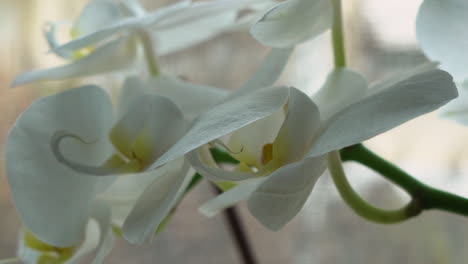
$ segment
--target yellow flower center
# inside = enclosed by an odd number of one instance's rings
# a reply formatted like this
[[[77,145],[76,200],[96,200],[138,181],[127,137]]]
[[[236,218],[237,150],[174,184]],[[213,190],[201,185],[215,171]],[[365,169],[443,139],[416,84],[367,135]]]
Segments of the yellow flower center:
[[[41,254],[38,260],[38,264],[59,264],[64,263],[73,256],[73,254],[75,251],[75,247],[68,247],[64,248],[60,247],[56,247],[43,242],[34,236],[31,232],[26,230],[23,236],[24,242],[27,247],[34,250],[41,252]]]

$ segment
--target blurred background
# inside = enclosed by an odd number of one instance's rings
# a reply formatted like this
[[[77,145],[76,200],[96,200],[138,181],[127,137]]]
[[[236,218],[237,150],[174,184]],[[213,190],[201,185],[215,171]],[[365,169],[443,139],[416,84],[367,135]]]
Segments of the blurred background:
[[[260,263],[328,264],[339,263],[411,263],[415,264],[466,263],[468,256],[465,245],[468,240],[467,218],[436,211],[425,212],[417,218],[398,225],[378,225],[365,221],[354,214],[339,198],[329,176],[325,174],[321,178],[301,213],[280,232],[267,231],[249,215],[244,205],[239,207],[256,255]],[[34,98],[64,86],[70,87],[70,83],[58,82],[42,83],[12,89],[8,87],[15,76],[21,72],[60,64],[61,60],[47,53],[47,45],[42,36],[42,29],[46,21],[73,20],[88,0],[0,0],[0,92],[0,146],[2,153],[8,131],[16,118]],[[426,61],[416,42],[414,26],[417,10],[421,0],[395,0],[391,1],[369,0],[344,0],[346,43],[350,68],[360,72],[373,82],[411,68]],[[364,143],[369,147],[406,170],[424,182],[468,197],[468,128],[438,117],[438,113],[430,113]],[[204,182],[185,198],[172,221],[151,245],[133,246],[119,239],[107,263],[189,263],[194,264],[241,263],[221,215],[208,220],[197,212],[197,206],[214,196],[208,185]],[[210,41],[160,59],[162,70],[182,76],[192,81],[229,89],[239,87],[253,71],[269,50],[256,42],[245,32],[221,34]],[[330,33],[325,34],[298,47],[281,79],[281,83],[295,86],[311,94],[320,87],[331,67]],[[345,164],[350,180],[366,199],[384,208],[398,208],[408,200],[405,194],[368,169],[354,164]],[[11,202],[4,172],[2,155],[0,167],[0,259],[14,257],[20,222]],[[142,2],[150,9],[177,1],[150,0]]]

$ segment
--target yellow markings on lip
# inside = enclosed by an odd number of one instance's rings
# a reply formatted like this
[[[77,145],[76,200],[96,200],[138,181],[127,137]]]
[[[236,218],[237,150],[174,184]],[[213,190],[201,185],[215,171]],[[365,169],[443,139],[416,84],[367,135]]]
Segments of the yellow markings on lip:
[[[111,168],[118,168],[122,170],[122,172],[141,172],[152,161],[153,153],[155,152],[154,145],[151,141],[151,135],[147,129],[143,129],[133,141],[124,133],[122,133],[119,129],[113,128],[109,135],[110,140],[113,145],[122,155],[115,154],[104,164]]]
[[[42,253],[38,260],[37,264],[60,264],[65,262],[70,259],[75,251],[75,247],[65,247],[65,248],[53,246],[43,242],[37,238],[29,231],[25,229],[23,237],[25,245],[29,248],[38,251]]]
[[[81,59],[81,58],[86,56],[93,52],[94,48],[93,46],[88,46],[81,49],[77,50],[72,53],[72,59],[75,60]],[[75,27],[73,27],[70,31],[70,35],[71,39],[75,39],[81,36],[83,34]]]
[[[265,144],[262,149],[261,163],[262,165],[266,165],[268,163],[272,160],[273,160],[273,144],[271,143],[267,143],[269,144]]]

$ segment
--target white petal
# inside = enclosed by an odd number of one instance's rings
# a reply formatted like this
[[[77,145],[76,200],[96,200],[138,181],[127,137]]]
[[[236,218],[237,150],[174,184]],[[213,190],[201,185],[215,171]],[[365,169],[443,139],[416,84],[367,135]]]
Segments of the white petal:
[[[248,173],[233,171],[227,171],[220,168],[213,159],[209,151],[209,148],[205,145],[187,154],[186,156],[195,170],[203,176],[212,181],[239,181],[256,177],[254,173]]]
[[[94,189],[97,177],[80,174],[64,166],[57,161],[50,148],[50,140],[56,131],[65,129],[92,141],[97,140],[94,144],[84,145],[71,140],[63,142],[62,149],[65,156],[83,163],[98,164],[110,156],[110,145],[107,140],[107,134],[112,124],[112,106],[106,93],[98,87],[92,86],[86,86],[36,100],[18,119],[8,136],[5,155],[6,171],[14,204],[24,224],[39,238],[45,242],[56,246],[65,247],[74,245],[81,241],[90,210],[91,202],[94,196]]]
[[[117,109],[117,118],[119,119],[128,112],[131,111],[131,104],[134,103],[134,100],[141,96],[143,96],[149,92],[144,82],[138,77],[129,77],[126,78],[118,98]]]
[[[135,206],[126,220],[122,230],[125,238],[132,243],[143,243],[154,235],[158,226],[161,222],[173,208],[180,199],[191,180],[191,173],[188,173],[189,167],[189,163],[185,161],[178,169],[162,175],[153,181],[150,185],[146,187],[143,193],[138,200]]]
[[[113,24],[91,33],[75,39],[65,44],[55,48],[52,52],[62,52],[66,51],[71,52],[93,45],[110,38],[116,34],[121,33],[127,33],[139,29],[146,24],[154,23],[154,21],[158,21],[162,18],[173,15],[177,11],[190,5],[190,1],[182,1],[164,8],[157,9],[156,11],[147,14],[148,16],[124,18]]]
[[[46,40],[48,44],[50,49],[53,49],[59,46],[59,44],[56,39],[56,31],[57,27],[69,23],[59,22],[55,23],[51,22],[48,22],[44,28],[43,33]],[[55,52],[56,55],[63,58],[68,60],[72,58],[72,54],[71,52],[63,51],[58,51],[60,52]]]
[[[184,6],[182,5],[178,8],[172,8],[171,12],[165,12],[165,14],[159,16],[151,22],[146,23],[152,25],[154,29],[159,30],[179,27],[201,20],[214,16],[215,17],[224,13],[237,12],[245,8],[254,3],[263,1],[265,0],[219,0],[215,1],[195,2],[186,1],[185,3],[190,2]]]
[[[416,75],[378,92],[374,93],[340,111],[330,118],[322,129],[321,133],[316,139],[309,154],[315,156],[319,155],[364,141],[397,126],[418,116],[432,111],[436,109],[457,97],[457,91],[455,86],[452,81],[452,77],[446,72],[439,70],[431,70]]]
[[[366,79],[359,74],[350,70],[343,68],[335,70],[329,74],[325,83],[321,89],[314,95],[312,100],[318,105],[320,112],[321,119],[326,120],[335,113],[366,96],[368,86]]]
[[[238,96],[250,92],[254,91],[261,88],[268,87],[272,86],[278,79],[283,71],[293,51],[293,48],[287,48],[285,49],[272,49],[268,56],[264,60],[250,79],[234,92],[232,96]]]
[[[155,45],[157,53],[160,55],[166,55],[195,45],[208,40],[214,37],[220,33],[227,30],[234,25],[235,25],[237,17],[235,11],[232,11],[201,18],[193,21],[190,23],[186,23],[176,27],[177,26],[170,27],[166,29],[154,30],[154,34],[156,37],[156,41]]]
[[[273,47],[280,48],[291,47],[295,45],[308,40],[322,33],[326,30],[331,27],[333,14],[331,0],[290,0],[279,4],[268,11],[253,25],[250,31],[253,37],[262,44]]]
[[[224,209],[235,205],[240,202],[248,200],[252,193],[257,189],[259,185],[263,183],[267,178],[258,178],[249,180],[219,195],[205,203],[198,210],[204,215],[208,217],[212,217]]]
[[[17,77],[12,84],[13,87],[36,81],[53,80],[60,80],[95,75],[103,73],[121,70],[133,64],[136,55],[136,51],[134,43],[128,39],[121,39],[109,43],[98,48],[88,55],[76,61],[66,65],[47,69],[28,72],[22,74]]]
[[[121,6],[123,10],[123,12],[129,16],[134,16],[138,17],[143,16],[147,13],[144,7],[140,4],[138,0],[124,0],[122,1],[121,2]]]
[[[134,155],[144,162],[144,166],[149,165],[164,153],[186,132],[188,125],[182,113],[174,103],[169,98],[152,94],[148,94],[136,98],[128,109],[129,111],[125,114],[121,118],[111,130],[110,137],[115,147],[123,154],[130,158]]]
[[[278,88],[265,90],[232,99],[214,107],[200,116],[185,135],[155,163],[149,169],[153,169],[169,161],[176,159],[197,148],[205,144],[228,134],[255,121],[266,117],[281,109],[286,102],[290,89],[283,87]]]
[[[231,155],[238,160],[247,164],[259,168],[262,166],[262,158],[263,148],[265,144],[273,143],[285,119],[285,113],[282,109],[265,118],[256,121],[233,132],[230,137],[227,146],[232,151]]]
[[[173,170],[178,169],[180,165],[170,163],[156,170],[146,172],[116,176],[114,182],[105,191],[101,192],[97,195],[96,199],[110,206],[112,213],[112,219],[113,223],[122,226],[125,220],[134,206],[136,202],[147,186],[157,178]],[[100,177],[103,178],[110,178],[108,177]]]
[[[176,103],[187,119],[192,120],[199,116],[202,113],[221,102],[227,95],[228,91],[223,89],[206,86],[183,81],[174,77],[163,74],[151,80],[147,83],[148,88],[160,95],[166,96]]]
[[[452,119],[463,125],[468,126],[468,81],[466,81],[458,86],[459,97],[449,103],[441,109],[441,116],[448,119]]]
[[[80,15],[76,21],[72,30],[72,34],[77,36],[84,35],[94,32],[100,28],[101,28],[116,22],[122,18],[122,14],[118,5],[115,1],[109,0],[90,0],[90,2],[85,6]]]
[[[67,260],[65,264],[79,263],[78,261],[95,251],[96,253],[92,263],[95,264],[99,264],[104,263],[104,258],[111,252],[115,239],[111,227],[111,213],[107,205],[98,202],[92,207],[91,218],[88,224],[84,241],[73,254],[73,257]]]
[[[326,160],[324,156],[320,156],[313,158],[308,158],[295,163],[290,164],[279,169],[272,174],[256,189],[247,202],[249,210],[253,216],[257,218],[264,226],[272,230],[278,230],[290,221],[302,208],[314,186],[317,180],[326,169]]]
[[[130,30],[135,29],[139,27],[141,22],[139,18],[127,18],[119,21],[109,26],[89,34],[81,36],[75,39],[53,49],[49,51],[53,53],[72,52],[94,45],[102,41],[107,40],[114,35],[120,32],[127,32]]]
[[[111,223],[111,212],[107,205],[96,202],[93,208],[92,212],[91,217],[96,220],[99,226],[99,233],[100,233],[98,246],[96,249],[96,254],[93,260],[92,264],[99,264],[104,263],[104,259],[109,255],[112,249],[114,242],[115,238],[112,230]]]
[[[293,88],[290,91],[290,97],[287,106],[287,114],[284,122],[283,123],[273,144],[273,159],[277,161],[281,165],[297,161],[303,158],[308,151],[311,144],[321,125],[319,111],[317,107],[307,95],[297,89]]]
[[[424,52],[430,59],[441,62],[441,67],[451,73],[457,81],[461,81],[468,77],[468,56],[466,50],[468,39],[468,34],[466,34],[466,26],[468,23],[468,2],[464,0],[425,0],[420,7],[419,12],[417,17],[416,28],[417,37]]]

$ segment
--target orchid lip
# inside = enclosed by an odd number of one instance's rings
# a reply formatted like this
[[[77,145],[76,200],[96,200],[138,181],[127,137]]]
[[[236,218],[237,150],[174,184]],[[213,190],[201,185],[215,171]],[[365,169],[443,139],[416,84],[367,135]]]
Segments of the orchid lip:
[[[105,176],[125,173],[127,168],[130,166],[135,166],[135,164],[131,162],[136,160],[138,164],[138,159],[133,160],[117,167],[107,167],[93,166],[79,163],[71,160],[64,156],[60,149],[60,144],[64,138],[72,138],[77,140],[82,143],[87,144],[91,144],[96,141],[89,142],[84,140],[80,137],[68,131],[62,130],[56,132],[51,138],[50,147],[51,145],[52,152],[55,157],[57,161],[69,168],[79,172],[99,176]]]

